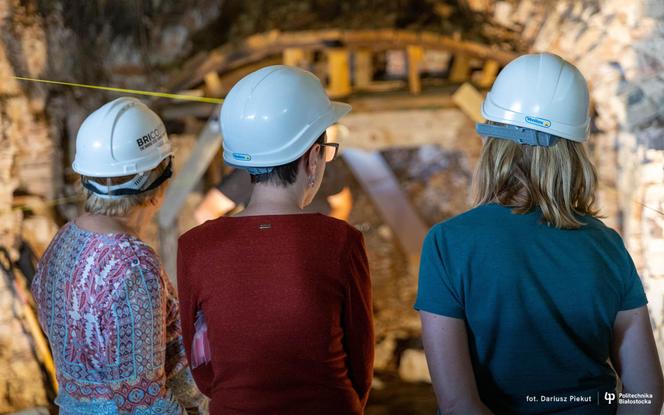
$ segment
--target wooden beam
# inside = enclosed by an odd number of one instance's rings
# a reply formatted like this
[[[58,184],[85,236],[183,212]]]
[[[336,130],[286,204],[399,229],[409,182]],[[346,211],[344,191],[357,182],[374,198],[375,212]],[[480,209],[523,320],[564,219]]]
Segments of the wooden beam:
[[[450,94],[445,92],[431,93],[428,92],[417,96],[414,96],[409,93],[400,92],[398,93],[386,93],[367,96],[353,96],[347,101],[353,108],[352,113],[384,111],[397,110],[430,109],[451,108],[456,106],[452,100]]]
[[[216,71],[212,71],[205,75],[204,80],[205,86],[204,90],[206,96],[218,97],[222,96],[223,90],[223,85],[220,78],[218,73]]]
[[[289,32],[272,31],[250,36],[243,41],[230,43],[206,53],[197,55],[186,64],[183,68],[166,86],[169,91],[192,88],[202,82],[205,75],[211,71],[215,71],[221,74],[248,64],[252,64],[275,55],[280,55],[285,48],[301,48],[305,50],[323,50],[330,41],[340,41],[350,49],[366,48],[376,51],[399,48],[405,48],[409,45],[416,44],[428,50],[445,50],[455,53],[464,53],[470,57],[485,59],[493,59],[504,65],[519,55],[515,53],[499,49],[493,46],[462,40],[432,32],[404,31],[382,30],[364,30],[350,31],[332,30]]]
[[[477,85],[481,88],[489,88],[493,83],[500,69],[500,65],[496,60],[490,59],[485,62],[485,63],[482,71],[478,80],[477,81]]]
[[[386,223],[398,237],[400,246],[409,259],[417,259],[428,228],[416,212],[391,169],[380,153],[375,151],[371,152],[354,149],[345,149],[342,154],[344,159],[359,182],[370,197],[375,207],[379,212]]]
[[[468,142],[468,137],[473,135],[473,125],[461,110],[457,108],[392,110],[368,112],[352,112],[340,120],[340,124],[347,128],[347,134],[343,134],[341,141],[342,148],[353,148],[374,151],[384,150],[390,148],[416,148],[421,146],[435,144],[449,151],[459,151],[468,152],[473,144]]]
[[[290,66],[302,67],[306,66],[306,59],[305,50],[301,48],[285,48],[282,53],[283,60],[283,64]]]
[[[481,107],[483,100],[483,96],[469,83],[465,83],[453,94],[452,99],[467,116],[477,123],[482,123],[486,121],[481,114]]]
[[[407,49],[408,81],[409,89],[412,94],[417,95],[421,93],[422,87],[420,76],[420,64],[424,56],[424,51],[422,47],[417,45],[409,45]]]
[[[459,83],[464,82],[468,80],[470,75],[470,58],[467,54],[463,53],[457,53],[454,57],[452,65],[451,72],[449,78],[451,82]]]
[[[359,90],[369,87],[373,80],[373,55],[372,51],[366,48],[362,48],[354,51],[354,87]]]
[[[328,75],[329,79],[328,88],[328,93],[332,99],[346,96],[351,93],[350,71],[349,60],[349,53],[347,49],[343,48],[330,48],[326,50],[328,61]]]
[[[172,227],[176,222],[177,217],[186,200],[187,196],[194,188],[205,172],[212,159],[217,153],[221,146],[222,140],[219,130],[218,121],[214,118],[210,118],[198,137],[197,143],[189,158],[180,172],[175,176],[166,192],[163,205],[158,214],[158,220],[160,227]]]
[[[222,139],[219,131],[218,122],[215,117],[211,117],[200,133],[195,147],[181,171],[176,174],[166,192],[162,206],[157,215],[159,227],[160,249],[160,255],[167,273],[173,284],[177,284],[176,264],[178,229],[178,216],[188,196],[205,173],[212,159],[221,147]]]

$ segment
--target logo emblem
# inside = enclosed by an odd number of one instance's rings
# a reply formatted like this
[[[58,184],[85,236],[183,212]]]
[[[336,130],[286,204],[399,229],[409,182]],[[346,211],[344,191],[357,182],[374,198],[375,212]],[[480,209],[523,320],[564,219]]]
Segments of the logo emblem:
[[[551,126],[551,122],[548,120],[542,118],[529,116],[526,116],[525,119],[526,122],[537,126],[547,128]]]
[[[249,154],[241,153],[233,153],[233,158],[237,160],[245,161],[249,161],[252,159],[250,155]]]
[[[605,392],[604,398],[608,403],[609,405],[616,398],[615,393],[613,393]]]

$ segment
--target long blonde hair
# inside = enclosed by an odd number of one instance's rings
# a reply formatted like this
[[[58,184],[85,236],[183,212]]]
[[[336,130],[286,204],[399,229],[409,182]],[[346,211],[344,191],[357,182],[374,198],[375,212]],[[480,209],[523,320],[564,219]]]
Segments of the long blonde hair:
[[[490,203],[495,203],[512,208],[514,213],[523,214],[538,206],[541,210],[544,222],[557,228],[566,229],[576,229],[583,226],[577,215],[598,216],[598,211],[595,207],[595,194],[597,186],[597,174],[583,144],[564,139],[558,139],[556,143],[549,147],[524,145],[511,141],[489,137],[483,147],[473,181],[474,206]]]

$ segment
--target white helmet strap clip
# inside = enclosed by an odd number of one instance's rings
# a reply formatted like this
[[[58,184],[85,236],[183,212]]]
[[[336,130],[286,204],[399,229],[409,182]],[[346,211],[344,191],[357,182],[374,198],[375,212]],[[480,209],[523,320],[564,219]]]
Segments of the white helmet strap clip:
[[[557,136],[537,130],[511,125],[496,125],[483,123],[476,124],[476,132],[482,136],[509,140],[521,144],[525,144],[535,146],[541,146],[548,147],[554,145],[558,138]]]
[[[83,187],[100,197],[105,198],[117,198],[123,196],[128,196],[141,194],[155,189],[172,177],[172,161],[169,157],[169,163],[159,177],[148,186],[144,188],[150,176],[149,172],[143,172],[138,174],[128,181],[117,185],[105,185],[89,179],[84,179],[82,182]]]

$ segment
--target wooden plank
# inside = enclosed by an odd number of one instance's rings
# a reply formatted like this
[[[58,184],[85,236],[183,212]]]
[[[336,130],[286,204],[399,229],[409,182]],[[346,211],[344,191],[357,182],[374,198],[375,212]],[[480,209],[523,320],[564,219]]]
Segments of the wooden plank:
[[[352,114],[363,112],[369,112],[399,110],[451,108],[456,105],[452,100],[450,92],[437,92],[433,93],[429,92],[414,96],[409,93],[401,92],[396,93],[385,93],[368,96],[354,95],[349,98],[348,102],[352,107]]]
[[[173,226],[176,222],[177,217],[186,200],[187,196],[194,188],[205,172],[212,159],[217,153],[221,146],[222,140],[219,130],[218,121],[214,118],[210,118],[198,137],[196,145],[189,158],[180,172],[175,176],[166,192],[163,205],[158,214],[158,222],[161,228],[165,228]]]
[[[451,72],[449,78],[451,82],[464,82],[468,80],[470,75],[470,57],[464,53],[457,53],[454,57]]]
[[[364,48],[354,51],[354,85],[355,89],[361,90],[371,85],[373,78],[373,55],[371,50]]]
[[[331,98],[336,98],[348,96],[351,92],[349,54],[348,50],[344,48],[331,48],[327,50],[329,83],[327,92]]]
[[[496,60],[490,59],[485,62],[483,69],[479,78],[477,81],[477,85],[481,88],[487,88],[491,87],[500,69],[500,64]]]
[[[350,49],[368,47],[375,51],[391,48],[405,48],[414,42],[426,49],[441,50],[463,53],[471,57],[486,59],[494,59],[502,65],[514,59],[518,55],[512,52],[501,50],[496,47],[458,39],[432,32],[404,31],[397,31],[390,29],[344,31],[332,30],[289,32],[283,33],[275,30],[265,33],[253,35],[241,42],[228,43],[203,55],[199,54],[187,63],[183,68],[166,86],[169,91],[191,88],[201,83],[205,75],[213,70],[221,74],[231,69],[235,69],[246,64],[251,64],[275,54],[280,55],[283,48],[325,49],[329,41],[340,40]]]
[[[422,86],[420,76],[420,65],[424,55],[424,51],[421,46],[413,45],[409,45],[407,48],[408,81],[410,92],[414,95],[420,94],[422,90]]]
[[[486,122],[484,118],[481,114],[481,107],[484,97],[469,83],[464,83],[452,96],[453,100],[465,114],[475,122],[480,123]]]
[[[409,258],[418,258],[424,238],[429,229],[416,212],[387,163],[379,152],[369,152],[353,149],[347,149],[341,154],[354,175],[371,198],[374,205],[386,223],[398,237],[400,246]]]
[[[457,108],[446,108],[444,109],[422,109],[367,112],[352,112],[340,120],[340,124],[347,128],[347,133],[342,136],[342,147],[370,150],[382,150],[390,148],[413,148],[431,144],[436,144],[449,151],[466,151],[473,145],[468,142],[468,137],[473,135],[473,125],[461,110]]]
[[[212,71],[205,75],[204,79],[205,85],[205,95],[208,96],[218,97],[222,96],[223,90],[223,86],[219,75],[216,71]]]
[[[306,65],[306,58],[304,49],[300,48],[285,48],[282,53],[283,61],[284,65],[292,66],[301,67]]]

